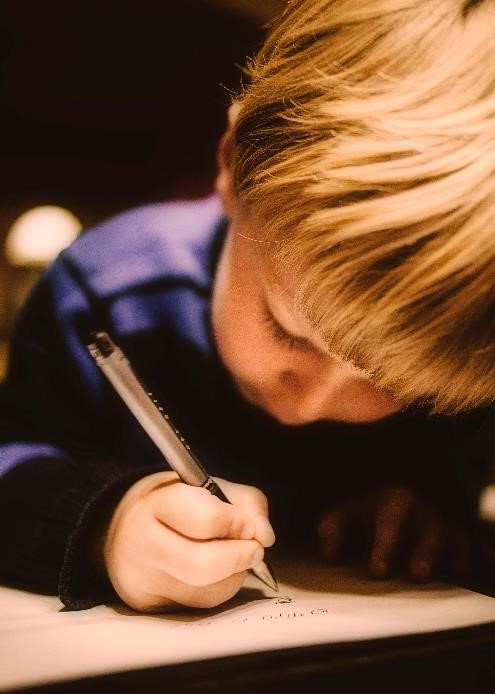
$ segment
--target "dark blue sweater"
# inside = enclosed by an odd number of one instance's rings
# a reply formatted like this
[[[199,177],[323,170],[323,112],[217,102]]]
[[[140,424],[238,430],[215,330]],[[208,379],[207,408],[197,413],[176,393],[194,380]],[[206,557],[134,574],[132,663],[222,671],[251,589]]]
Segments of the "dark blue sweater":
[[[272,520],[280,538],[314,543],[314,525],[322,509],[361,489],[385,482],[406,482],[419,487],[423,493],[456,512],[469,513],[479,485],[479,470],[490,459],[491,412],[476,412],[464,417],[430,417],[420,410],[407,411],[376,423],[363,425],[322,422],[300,427],[284,427],[242,400],[218,358],[210,329],[210,302],[213,278],[226,227],[216,197],[199,201],[151,205],[128,212],[85,232],[47,271],[31,295],[14,333],[8,377],[0,392],[0,578],[18,586],[58,593],[69,608],[85,608],[106,597],[109,587],[104,576],[97,575],[91,556],[95,536],[127,488],[144,475],[164,469],[160,455],[102,377],[85,348],[91,330],[105,329],[121,345],[141,377],[162,402],[210,473],[262,487],[269,496]]]

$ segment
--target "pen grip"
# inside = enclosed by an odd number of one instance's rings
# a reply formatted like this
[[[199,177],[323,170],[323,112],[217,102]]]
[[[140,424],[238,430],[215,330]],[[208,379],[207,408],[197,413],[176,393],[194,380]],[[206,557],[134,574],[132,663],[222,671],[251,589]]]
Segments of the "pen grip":
[[[227,503],[231,503],[229,499],[225,495],[221,489],[215,481],[209,476],[205,483],[201,486],[209,491],[213,495],[220,499],[222,501]]]

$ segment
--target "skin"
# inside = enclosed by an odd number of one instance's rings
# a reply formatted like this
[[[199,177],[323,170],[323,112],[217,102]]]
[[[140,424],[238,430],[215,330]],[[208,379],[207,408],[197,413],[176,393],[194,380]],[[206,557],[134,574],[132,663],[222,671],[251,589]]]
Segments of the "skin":
[[[258,489],[221,480],[217,480],[232,503],[227,505],[203,489],[189,486],[179,482],[176,473],[165,471],[142,478],[130,488],[121,500],[113,514],[102,543],[103,561],[108,577],[117,593],[130,607],[142,612],[163,612],[181,605],[206,608],[216,606],[233,596],[243,584],[247,570],[260,562],[264,553],[263,547],[274,543],[274,533],[267,519],[268,507],[265,495]]]
[[[219,354],[243,397],[286,425],[298,425],[325,419],[354,423],[376,421],[400,410],[392,395],[377,389],[364,371],[330,353],[293,305],[290,279],[280,280],[260,254],[251,221],[245,217],[231,186],[230,155],[231,128],[236,116],[236,105],[229,110],[229,125],[219,145],[217,186],[230,226],[216,275],[212,303],[212,323]],[[247,570],[257,564],[275,539],[268,517],[268,503],[261,490],[221,480],[220,484],[233,504],[224,504],[204,490],[182,484],[174,473],[164,472],[144,478],[133,485],[118,504],[103,535],[101,546],[102,560],[108,576],[118,594],[129,605],[138,611],[164,611],[182,605],[212,608],[233,596],[241,587]],[[337,561],[351,527],[374,528],[368,563],[371,574],[379,579],[387,575],[406,530],[413,537],[406,566],[413,581],[426,581],[445,557],[458,573],[465,574],[469,566],[469,547],[465,535],[404,486],[389,486],[324,513],[317,530],[323,556],[329,561]]]
[[[397,412],[401,408],[391,395],[374,387],[366,373],[328,351],[325,345],[293,306],[290,278],[277,277],[260,250],[252,220],[245,214],[233,190],[230,163],[230,149],[232,129],[238,110],[237,104],[229,109],[229,125],[219,145],[217,188],[230,223],[228,235],[222,251],[215,279],[212,303],[212,319],[215,338],[220,356],[233,377],[241,394],[252,403],[262,408],[283,424],[298,425],[321,420],[352,422],[371,422]]]
[[[230,230],[218,267],[213,296],[212,311],[214,333],[221,358],[233,377],[241,394],[248,400],[266,411],[284,425],[301,425],[320,420],[334,420],[346,422],[370,422],[397,412],[400,408],[391,395],[375,388],[364,371],[328,352],[323,342],[314,334],[303,317],[297,314],[292,306],[290,291],[273,278],[249,232],[249,225],[236,209],[232,218]]]

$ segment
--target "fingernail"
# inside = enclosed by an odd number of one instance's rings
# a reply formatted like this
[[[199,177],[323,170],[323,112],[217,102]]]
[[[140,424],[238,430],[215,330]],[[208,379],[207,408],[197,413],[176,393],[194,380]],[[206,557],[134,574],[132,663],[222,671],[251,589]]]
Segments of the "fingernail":
[[[269,521],[266,516],[260,514],[255,517],[256,531],[256,535],[259,540],[263,546],[271,546],[275,541],[275,535],[272,527]]]
[[[263,560],[264,554],[264,548],[260,546],[255,551],[252,559],[251,566],[254,567],[258,565]]]

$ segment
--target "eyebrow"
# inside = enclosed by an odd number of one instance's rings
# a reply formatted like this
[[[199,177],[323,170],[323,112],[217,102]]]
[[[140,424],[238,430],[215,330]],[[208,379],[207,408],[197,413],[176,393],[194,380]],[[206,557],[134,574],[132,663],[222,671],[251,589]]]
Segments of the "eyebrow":
[[[287,330],[279,321],[275,316],[266,298],[266,295],[263,291],[263,298],[264,308],[270,319],[277,327],[284,334],[290,339],[296,342],[301,349],[305,349],[317,354],[325,356],[329,354],[316,345],[308,338],[296,335]],[[363,372],[369,379],[373,376],[367,369],[353,361],[347,360],[351,365],[359,371]]]

